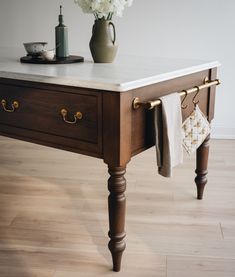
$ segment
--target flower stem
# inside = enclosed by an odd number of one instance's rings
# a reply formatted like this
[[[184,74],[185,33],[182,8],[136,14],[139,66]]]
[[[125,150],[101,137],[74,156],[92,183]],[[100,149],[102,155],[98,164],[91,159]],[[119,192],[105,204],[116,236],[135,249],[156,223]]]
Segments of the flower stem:
[[[107,17],[107,20],[112,20],[113,13],[111,12],[110,11]]]
[[[98,20],[98,17],[97,13],[93,13],[96,20]]]

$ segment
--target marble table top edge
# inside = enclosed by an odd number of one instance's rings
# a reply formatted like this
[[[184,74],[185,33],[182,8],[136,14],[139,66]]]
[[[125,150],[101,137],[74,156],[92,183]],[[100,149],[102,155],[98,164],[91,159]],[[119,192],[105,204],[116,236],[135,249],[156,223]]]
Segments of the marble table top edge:
[[[45,76],[41,75],[20,73],[14,72],[0,71],[0,77],[10,79],[15,79],[27,81],[33,81],[42,83],[55,84],[69,86],[87,88],[101,90],[109,91],[124,92],[129,90],[133,90],[141,87],[169,80],[175,78],[187,75],[212,68],[219,67],[220,63],[216,61],[205,64],[201,65],[174,71],[153,76],[132,81],[129,81],[121,83],[105,83],[94,81],[88,80],[90,81],[76,79],[72,76],[61,77]]]
[[[140,87],[149,85],[162,82],[165,81],[175,78],[183,76],[188,75],[209,69],[215,68],[221,66],[221,64],[217,61],[213,62],[211,62],[202,66],[196,66],[193,68],[189,68],[192,70],[185,69],[174,71],[176,72],[164,73],[159,75],[137,80],[132,82],[123,83],[118,85],[118,91],[122,92],[133,89],[136,89]],[[175,75],[174,76],[174,77],[171,76]]]
[[[84,64],[60,65],[41,65],[21,64],[17,58],[20,52],[16,51],[13,54],[6,49],[3,51],[0,46],[0,78],[29,81],[49,84],[53,84],[109,91],[120,92],[131,90],[157,83],[188,75],[220,66],[219,61],[206,61],[185,59],[157,58],[151,58],[135,57],[129,56],[124,58],[120,56],[113,64],[95,64],[89,60],[85,60]]]

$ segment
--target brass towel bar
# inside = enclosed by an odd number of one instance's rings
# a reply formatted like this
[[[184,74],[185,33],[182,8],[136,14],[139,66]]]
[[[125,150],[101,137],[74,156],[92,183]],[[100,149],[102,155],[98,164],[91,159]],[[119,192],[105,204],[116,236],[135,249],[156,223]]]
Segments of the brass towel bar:
[[[221,83],[219,79],[213,80],[214,81],[209,81],[207,77],[206,79],[205,77],[204,84],[199,86],[194,86],[193,88],[185,90],[183,90],[180,92],[180,96],[185,96],[191,93],[198,92],[203,89],[208,88],[215,85],[219,85]],[[133,109],[137,109],[141,107],[143,107],[149,110],[153,109],[154,107],[159,105],[161,104],[161,100],[159,99],[152,101],[145,102],[141,102],[139,98],[137,96],[133,101]]]

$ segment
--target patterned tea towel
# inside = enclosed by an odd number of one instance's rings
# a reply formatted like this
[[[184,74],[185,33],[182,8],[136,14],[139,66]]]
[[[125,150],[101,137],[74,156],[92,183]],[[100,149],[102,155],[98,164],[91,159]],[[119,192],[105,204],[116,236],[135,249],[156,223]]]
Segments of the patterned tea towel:
[[[185,120],[182,126],[183,145],[188,154],[191,154],[196,151],[197,148],[202,144],[206,137],[210,134],[211,130],[211,128],[210,124],[207,119],[198,106],[199,105],[196,105],[194,110],[190,116]]]

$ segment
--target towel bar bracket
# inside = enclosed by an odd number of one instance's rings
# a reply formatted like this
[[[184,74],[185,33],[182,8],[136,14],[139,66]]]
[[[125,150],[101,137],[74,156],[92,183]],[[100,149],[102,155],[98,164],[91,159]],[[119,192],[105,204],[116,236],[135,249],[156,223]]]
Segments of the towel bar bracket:
[[[219,79],[216,79],[211,81],[206,77],[203,84],[199,86],[195,86],[192,88],[186,90],[182,90],[180,93],[180,96],[184,96],[191,93],[198,92],[203,89],[205,89],[215,85],[220,85],[221,83]],[[132,105],[133,109],[135,110],[141,107],[143,107],[149,110],[153,109],[155,107],[161,104],[161,100],[159,99],[153,101],[141,102],[140,98],[139,97],[135,97],[133,100]]]

